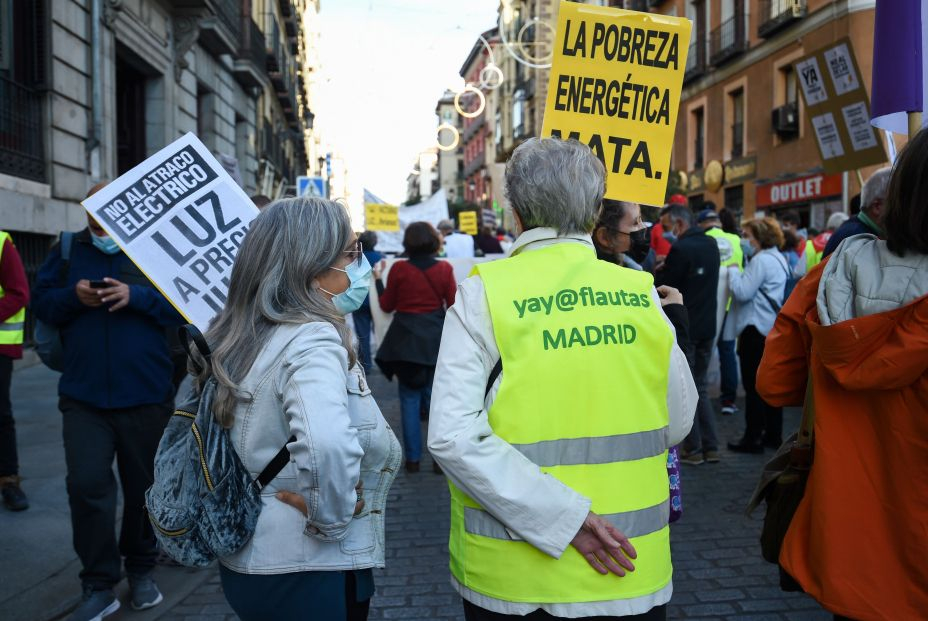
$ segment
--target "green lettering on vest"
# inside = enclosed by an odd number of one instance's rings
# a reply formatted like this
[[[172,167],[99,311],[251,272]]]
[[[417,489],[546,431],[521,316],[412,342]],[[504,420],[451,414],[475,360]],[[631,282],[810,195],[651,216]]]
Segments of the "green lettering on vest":
[[[557,349],[560,347],[567,347],[566,338],[564,328],[557,331],[557,337],[552,339],[550,332],[547,330],[543,330],[543,336],[544,348],[547,352],[550,344],[550,348]]]

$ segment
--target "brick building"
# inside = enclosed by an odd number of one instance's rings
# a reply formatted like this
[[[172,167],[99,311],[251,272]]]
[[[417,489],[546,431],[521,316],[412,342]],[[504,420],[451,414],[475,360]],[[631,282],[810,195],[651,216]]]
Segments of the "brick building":
[[[830,213],[845,210],[848,199],[860,191],[857,174],[824,175],[816,141],[804,109],[792,63],[804,55],[849,36],[866,88],[870,90],[875,2],[863,0],[668,0],[649,2],[652,11],[688,16],[695,24],[688,56],[672,158],[672,168],[687,173],[690,202],[695,206],[706,200],[741,211],[744,219],[794,208],[806,224],[821,229]],[[864,180],[876,167],[861,171]]]

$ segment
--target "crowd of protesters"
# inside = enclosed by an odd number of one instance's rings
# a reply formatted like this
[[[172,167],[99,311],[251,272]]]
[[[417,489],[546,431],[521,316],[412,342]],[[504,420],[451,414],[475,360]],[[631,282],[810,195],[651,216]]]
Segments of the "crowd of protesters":
[[[413,475],[429,452],[433,471],[447,477],[451,491],[449,550],[452,579],[468,621],[511,618],[665,619],[673,588],[669,527],[680,516],[679,465],[707,468],[729,452],[761,454],[784,445],[783,407],[802,406],[814,414],[814,459],[806,491],[783,542],[778,564],[794,583],[841,619],[916,619],[928,609],[928,493],[917,470],[928,461],[928,270],[928,133],[922,131],[902,150],[894,166],[877,171],[863,184],[858,215],[831,214],[823,231],[812,231],[794,211],[738,222],[733,210],[672,196],[651,225],[635,203],[604,199],[605,167],[578,142],[531,138],[516,149],[506,167],[506,190],[516,224],[514,242],[485,228],[476,236],[462,234],[451,221],[414,223],[405,228],[402,256],[386,263],[372,231],[356,236],[343,206],[319,197],[264,201],[233,265],[228,300],[204,336],[214,354],[194,371],[194,392],[215,381],[214,417],[227,431],[243,466],[254,475],[285,445],[290,460],[264,490],[255,533],[242,549],[220,558],[221,586],[241,619],[365,619],[375,590],[373,569],[385,566],[385,504],[400,463]],[[84,595],[71,621],[102,619],[121,607],[113,589],[126,573],[131,607],[143,611],[164,599],[151,574],[159,548],[144,506],[159,441],[172,411],[179,378],[169,336],[184,320],[91,216],[85,230],[60,235],[30,291],[11,236],[0,232],[0,490],[6,508],[22,512],[29,504],[20,483],[9,393],[13,360],[21,357],[26,307],[56,339],[69,506]],[[398,384],[402,444],[385,422],[366,379],[377,371]],[[718,416],[738,414],[739,385],[743,389],[744,431],[738,438],[719,438]],[[471,275],[459,284],[451,261],[504,253],[507,258],[475,261]],[[720,399],[710,399],[710,365],[717,353]],[[389,319],[378,344],[373,324],[381,311]],[[566,292],[578,294],[573,305],[552,304]],[[117,537],[118,492],[122,494],[122,519]]]

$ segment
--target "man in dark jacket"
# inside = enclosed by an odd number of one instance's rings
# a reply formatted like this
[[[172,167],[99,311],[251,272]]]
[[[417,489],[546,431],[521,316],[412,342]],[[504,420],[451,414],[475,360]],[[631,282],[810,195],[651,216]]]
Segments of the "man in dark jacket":
[[[861,193],[861,212],[852,216],[833,233],[827,243],[823,252],[823,259],[833,253],[844,239],[855,235],[868,233],[883,238],[882,226],[883,204],[885,200],[892,171],[892,167],[885,167],[878,170],[864,183]]]
[[[691,347],[690,365],[699,396],[697,410],[692,429],[684,442],[682,461],[694,464],[719,461],[715,414],[707,393],[707,375],[716,333],[717,293],[720,264],[720,256],[717,243],[698,226],[694,226],[694,216],[688,208],[680,205],[672,205],[661,211],[661,221],[666,237],[673,245],[662,267],[655,273],[655,286],[666,285],[679,289],[683,296],[683,302],[688,312]]]
[[[173,411],[172,366],[165,334],[166,327],[182,325],[183,319],[96,222],[88,216],[89,227],[74,235],[68,263],[63,262],[59,246],[53,248],[39,272],[33,292],[33,310],[37,318],[60,329],[65,367],[59,383],[59,406],[63,415],[63,431],[74,546],[82,564],[83,601],[70,619],[102,618],[120,608],[112,589],[121,579],[120,561],[124,556],[132,607],[138,610],[156,606],[163,598],[151,577],[157,551],[155,538],[144,508],[144,492],[153,482],[153,459],[164,428]],[[117,489],[111,468],[115,457],[125,505],[118,544],[115,535]],[[104,185],[93,187],[90,195]]]

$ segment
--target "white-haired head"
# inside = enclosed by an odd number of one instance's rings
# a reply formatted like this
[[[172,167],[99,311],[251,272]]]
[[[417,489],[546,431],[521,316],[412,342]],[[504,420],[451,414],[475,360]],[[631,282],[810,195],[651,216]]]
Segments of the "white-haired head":
[[[588,147],[575,140],[563,140],[552,138],[532,138],[520,145],[514,152],[506,167],[506,194],[521,223],[523,230],[543,227],[556,229],[559,234],[588,233],[592,231],[605,189],[605,168]]]
[[[872,208],[882,205],[885,200],[892,171],[892,167],[884,167],[874,172],[870,177],[863,185],[861,192],[861,210],[872,216]]]

